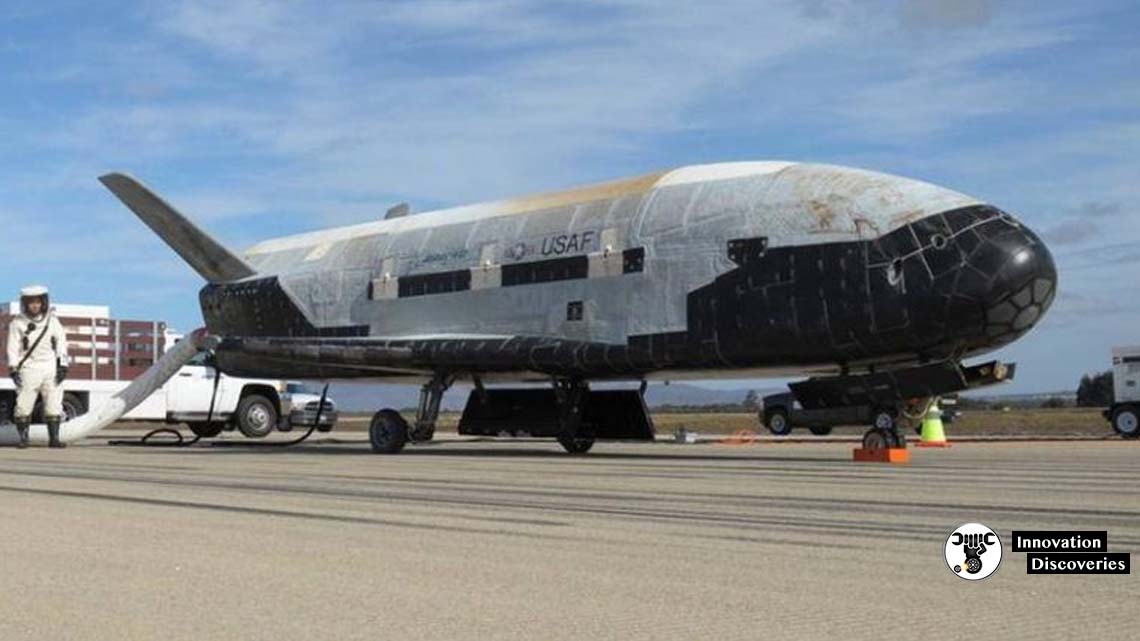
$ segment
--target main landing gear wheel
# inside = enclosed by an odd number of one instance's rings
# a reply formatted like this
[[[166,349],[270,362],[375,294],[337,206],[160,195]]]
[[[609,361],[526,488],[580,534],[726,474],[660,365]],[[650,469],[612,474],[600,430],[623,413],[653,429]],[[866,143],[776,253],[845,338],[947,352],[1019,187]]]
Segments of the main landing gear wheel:
[[[595,439],[591,437],[581,437],[559,436],[558,441],[567,452],[571,454],[583,454],[589,451],[595,443]]]
[[[906,439],[896,431],[892,430],[885,430],[877,428],[872,428],[865,433],[863,439],[863,448],[869,450],[877,450],[906,447]]]
[[[373,452],[381,454],[394,454],[400,452],[404,447],[408,439],[408,424],[399,413],[391,409],[384,409],[377,412],[372,418],[369,429],[370,444]]]
[[[1140,416],[1135,408],[1131,406],[1125,406],[1116,409],[1113,413],[1112,418],[1112,425],[1115,431],[1123,437],[1129,439],[1134,439],[1140,437]]]
[[[771,433],[778,436],[784,436],[789,434],[792,430],[792,426],[789,420],[787,412],[782,409],[773,409],[765,415],[764,423]]]

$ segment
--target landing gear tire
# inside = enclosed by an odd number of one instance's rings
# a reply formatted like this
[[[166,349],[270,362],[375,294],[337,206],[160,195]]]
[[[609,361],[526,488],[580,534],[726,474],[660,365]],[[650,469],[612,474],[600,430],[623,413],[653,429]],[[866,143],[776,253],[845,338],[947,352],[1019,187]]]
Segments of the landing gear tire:
[[[1140,415],[1135,407],[1131,406],[1124,406],[1116,409],[1112,415],[1112,425],[1114,430],[1124,438],[1129,439],[1134,439],[1140,437]]]
[[[399,413],[391,409],[382,409],[373,416],[369,429],[370,444],[373,452],[379,454],[395,454],[400,452],[408,441],[408,424]]]
[[[567,452],[574,455],[578,455],[587,453],[595,443],[595,439],[591,437],[581,437],[559,436],[558,441]]]
[[[195,436],[202,438],[212,438],[217,436],[224,430],[224,423],[191,422],[186,425]]]
[[[782,436],[788,435],[792,430],[792,426],[789,420],[787,410],[779,409],[773,409],[765,414],[764,423],[767,428],[773,435]]]
[[[250,394],[241,399],[236,410],[238,428],[243,435],[249,438],[263,438],[272,432],[276,426],[278,417],[277,409],[272,401],[266,397],[258,394]]]
[[[809,427],[811,434],[818,436],[826,436],[831,433],[833,428],[830,426],[818,426],[814,427]]]
[[[879,408],[873,413],[871,422],[872,428],[884,430],[892,430],[896,428],[896,419],[894,414],[888,409]]]
[[[896,448],[906,448],[906,442],[905,437],[893,430],[885,430],[876,428],[872,428],[865,433],[863,439],[863,448],[869,450],[878,450]]]

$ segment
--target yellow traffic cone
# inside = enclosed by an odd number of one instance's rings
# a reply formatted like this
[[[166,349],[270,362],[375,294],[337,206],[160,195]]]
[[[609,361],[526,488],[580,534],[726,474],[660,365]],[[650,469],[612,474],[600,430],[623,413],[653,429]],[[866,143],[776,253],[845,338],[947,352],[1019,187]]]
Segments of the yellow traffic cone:
[[[950,445],[946,438],[943,423],[941,419],[942,413],[936,402],[933,402],[923,418],[921,426],[921,440],[917,445],[920,447],[949,447]]]

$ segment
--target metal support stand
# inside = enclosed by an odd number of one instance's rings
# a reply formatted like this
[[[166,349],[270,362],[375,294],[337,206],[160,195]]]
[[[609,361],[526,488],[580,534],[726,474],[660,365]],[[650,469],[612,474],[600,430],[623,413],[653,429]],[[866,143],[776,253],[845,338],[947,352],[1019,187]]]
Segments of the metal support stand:
[[[456,377],[444,374],[438,373],[421,389],[420,399],[414,423],[409,431],[409,439],[413,442],[425,442],[433,439],[443,394],[453,383]]]

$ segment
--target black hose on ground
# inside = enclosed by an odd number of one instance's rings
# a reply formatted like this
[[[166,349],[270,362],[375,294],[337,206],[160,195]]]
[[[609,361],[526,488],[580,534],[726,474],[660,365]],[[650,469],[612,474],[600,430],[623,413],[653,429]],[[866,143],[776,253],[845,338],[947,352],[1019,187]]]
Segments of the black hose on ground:
[[[210,444],[215,447],[288,447],[302,443],[310,437],[320,424],[320,420],[322,415],[329,387],[327,382],[323,388],[318,407],[313,423],[305,434],[293,440],[281,442],[265,442],[261,443],[247,442],[214,442]]]

